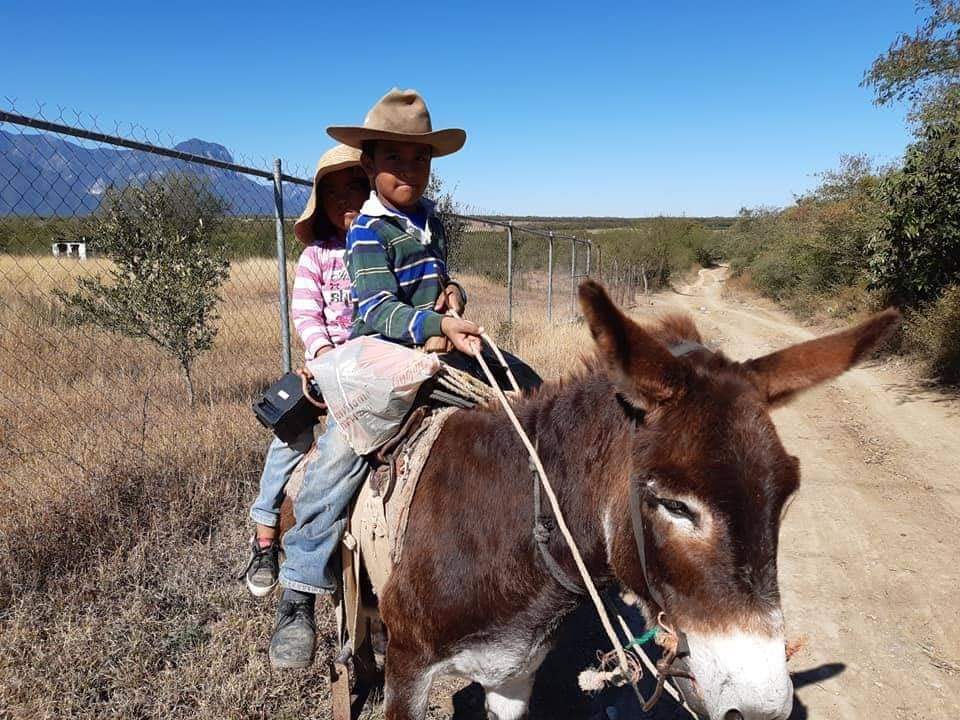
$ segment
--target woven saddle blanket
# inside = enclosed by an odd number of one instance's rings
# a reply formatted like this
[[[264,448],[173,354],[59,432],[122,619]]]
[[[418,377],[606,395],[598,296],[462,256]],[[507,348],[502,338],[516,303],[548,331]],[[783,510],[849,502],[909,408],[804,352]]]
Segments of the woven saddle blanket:
[[[388,462],[376,468],[362,485],[349,512],[348,524],[343,542],[345,551],[354,555],[359,554],[375,590],[379,594],[388,579],[393,566],[401,559],[410,506],[421,474],[435,442],[447,420],[458,408],[442,408],[428,413],[423,420],[393,452]],[[286,494],[295,500],[309,472],[311,464],[318,458],[315,444],[296,468],[286,488]]]

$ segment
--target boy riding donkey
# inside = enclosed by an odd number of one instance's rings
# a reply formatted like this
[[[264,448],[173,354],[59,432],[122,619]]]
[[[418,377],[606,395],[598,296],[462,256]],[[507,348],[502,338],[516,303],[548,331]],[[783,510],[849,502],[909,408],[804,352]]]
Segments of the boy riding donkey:
[[[433,130],[425,102],[417,92],[394,89],[377,102],[367,115],[363,126],[331,127],[327,133],[344,144],[362,150],[360,162],[371,182],[371,194],[347,234],[346,262],[352,284],[354,314],[352,336],[375,335],[406,345],[445,345],[444,338],[463,354],[472,355],[480,348],[481,327],[469,321],[443,314],[448,310],[461,312],[467,299],[461,287],[450,280],[446,264],[447,248],[443,228],[433,203],[422,196],[429,181],[432,158],[454,153],[464,145],[467,134],[461,129]],[[315,595],[334,593],[338,581],[329,565],[345,530],[347,508],[370,469],[366,459],[356,455],[330,415],[317,462],[310,464],[294,506],[296,523],[284,538],[285,559],[279,574],[284,590],[270,647],[270,662],[276,667],[305,667],[312,663],[316,631],[314,620]]]

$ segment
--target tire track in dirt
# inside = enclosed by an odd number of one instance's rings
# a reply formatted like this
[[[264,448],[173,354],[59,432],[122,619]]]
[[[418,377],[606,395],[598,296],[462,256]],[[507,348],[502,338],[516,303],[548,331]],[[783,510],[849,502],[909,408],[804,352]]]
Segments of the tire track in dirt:
[[[928,389],[881,364],[872,364],[802,396],[773,415],[786,448],[801,459],[803,484],[785,519],[781,540],[780,573],[784,604],[791,635],[806,635],[808,645],[791,663],[798,679],[799,718],[960,718],[960,498],[960,401]],[[817,335],[759,299],[725,293],[726,268],[701,270],[696,283],[645,299],[639,312],[681,309],[692,312],[710,344],[719,344],[730,357],[743,360]]]

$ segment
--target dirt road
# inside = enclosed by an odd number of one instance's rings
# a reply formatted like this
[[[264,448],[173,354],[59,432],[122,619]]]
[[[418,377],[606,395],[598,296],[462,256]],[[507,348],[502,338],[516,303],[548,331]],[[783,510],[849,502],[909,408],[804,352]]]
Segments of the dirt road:
[[[857,370],[773,413],[786,448],[801,459],[802,486],[786,517],[781,539],[780,579],[790,636],[805,635],[806,648],[791,661],[800,700],[795,717],[878,720],[890,718],[954,719],[960,717],[960,400],[924,388],[898,368],[876,364]],[[701,271],[696,283],[644,300],[639,312],[677,307],[691,311],[710,345],[718,344],[735,360],[752,357],[818,335],[760,300],[724,292],[725,267]]]

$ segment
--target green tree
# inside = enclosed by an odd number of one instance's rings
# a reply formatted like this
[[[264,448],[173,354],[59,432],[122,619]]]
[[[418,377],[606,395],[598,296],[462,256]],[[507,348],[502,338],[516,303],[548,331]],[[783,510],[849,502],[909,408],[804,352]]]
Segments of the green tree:
[[[444,181],[435,173],[431,173],[429,182],[425,195],[437,203],[437,212],[443,226],[447,242],[447,251],[449,264],[453,266],[457,265],[461,258],[462,245],[467,225],[461,216],[464,210],[454,198],[453,191],[447,190]]]
[[[876,103],[882,105],[895,101],[906,101],[911,105],[910,117],[920,125],[938,122],[956,117],[960,111],[960,4],[951,0],[922,0],[917,4],[918,12],[927,13],[922,23],[912,34],[901,33],[885,53],[878,57],[864,75],[861,86],[874,88]]]
[[[193,177],[176,176],[107,192],[88,232],[93,250],[113,261],[114,267],[104,276],[80,279],[75,293],[55,292],[76,320],[131,337],[150,341],[177,360],[183,375],[190,405],[194,405],[195,391],[191,372],[195,359],[214,344],[219,291],[230,269],[223,242],[215,231],[224,213],[224,204]]]
[[[880,228],[870,241],[870,268],[874,283],[885,290],[893,301],[913,306],[934,299],[949,285],[960,283],[960,124],[955,120],[923,127],[919,140],[908,148],[902,169],[891,173],[882,181],[879,192],[883,209]]]

